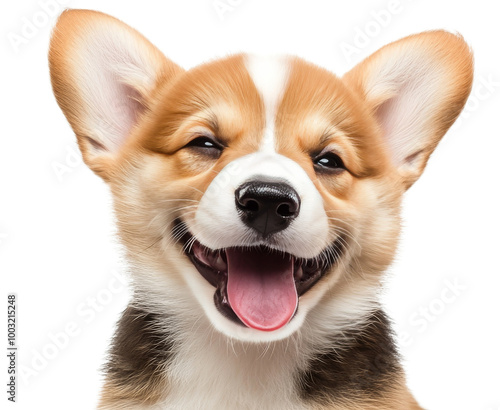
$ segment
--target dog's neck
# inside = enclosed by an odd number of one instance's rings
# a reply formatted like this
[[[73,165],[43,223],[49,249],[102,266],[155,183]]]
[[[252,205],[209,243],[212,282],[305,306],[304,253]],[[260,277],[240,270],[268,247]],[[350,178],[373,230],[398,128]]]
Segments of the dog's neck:
[[[119,324],[108,368],[110,379],[132,384],[130,390],[149,390],[149,396],[166,405],[160,408],[249,408],[249,403],[256,409],[278,408],[297,409],[307,409],[313,403],[327,399],[335,402],[342,391],[342,397],[349,391],[356,395],[365,390],[384,390],[382,383],[387,382],[387,377],[399,373],[396,351],[390,338],[389,323],[380,310],[367,311],[352,319],[351,326],[344,325],[336,328],[330,323],[320,323],[323,315],[319,313],[310,317],[311,326],[282,341],[259,344],[246,343],[229,339],[214,329],[202,314],[198,316],[194,315],[180,323],[178,318],[167,314],[151,313],[151,309],[139,307],[136,303],[127,308]]]
[[[283,341],[259,344],[252,344],[231,340],[218,332],[205,321],[189,334],[185,334],[182,343],[178,346],[167,370],[170,392],[167,401],[174,408],[214,408],[226,409],[235,408],[249,408],[249,402],[256,409],[276,409],[280,408],[295,409],[304,409],[295,382],[298,372],[306,368],[311,347],[306,345],[300,337],[292,337]]]

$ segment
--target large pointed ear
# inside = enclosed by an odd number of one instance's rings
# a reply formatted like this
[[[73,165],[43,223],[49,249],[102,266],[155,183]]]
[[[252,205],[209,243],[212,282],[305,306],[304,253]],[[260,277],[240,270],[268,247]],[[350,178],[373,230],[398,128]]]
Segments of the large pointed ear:
[[[170,61],[144,37],[135,30],[118,20],[105,14],[88,10],[67,10],[62,13],[54,29],[50,45],[49,62],[52,85],[57,101],[73,129],[75,133],[86,164],[104,179],[108,179],[112,162],[117,152],[124,143],[142,114],[150,107],[155,90],[161,85],[170,81],[184,70]]]
[[[395,165],[399,171],[407,188],[415,182],[421,174],[432,151],[460,113],[470,92],[473,75],[473,60],[471,51],[461,36],[455,35],[445,31],[431,31],[407,37],[381,48],[344,75],[344,81],[361,96],[378,121]]]

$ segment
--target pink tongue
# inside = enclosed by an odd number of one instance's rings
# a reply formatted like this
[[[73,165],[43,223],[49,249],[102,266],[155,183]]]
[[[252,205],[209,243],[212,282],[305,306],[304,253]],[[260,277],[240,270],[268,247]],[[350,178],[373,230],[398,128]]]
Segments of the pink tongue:
[[[228,269],[228,275],[227,290],[229,302],[233,310],[243,323],[249,327],[264,331],[272,331],[280,328],[289,322],[296,310],[298,303],[298,298],[294,280],[294,260],[289,256],[283,256],[260,249],[244,250],[231,248],[226,250]]]

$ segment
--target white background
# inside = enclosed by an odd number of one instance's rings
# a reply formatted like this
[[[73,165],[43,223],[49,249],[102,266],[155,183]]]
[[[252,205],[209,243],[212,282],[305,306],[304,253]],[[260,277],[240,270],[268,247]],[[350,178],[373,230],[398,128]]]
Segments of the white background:
[[[499,193],[500,34],[497,5],[494,1],[459,2],[453,1],[400,0],[396,10],[387,14],[390,1],[307,1],[223,0],[218,3],[235,4],[220,17],[212,0],[186,1],[123,1],[109,2],[65,0],[68,7],[96,9],[114,15],[141,31],[173,60],[187,68],[216,57],[239,51],[293,53],[341,74],[382,45],[409,34],[435,28],[461,32],[475,51],[476,77],[472,97],[458,124],[449,131],[433,156],[424,175],[406,195],[404,213],[404,233],[397,259],[387,277],[384,302],[395,323],[410,387],[422,405],[429,409],[500,410],[500,332]],[[129,296],[126,286],[115,277],[125,278],[113,226],[109,192],[103,182],[75,158],[75,139],[51,92],[46,58],[50,30],[55,21],[36,0],[4,2],[0,14],[1,30],[0,227],[1,341],[2,350],[6,344],[6,298],[8,291],[18,294],[18,366],[24,366],[24,380],[19,380],[18,404],[12,405],[6,401],[7,363],[2,352],[0,408],[26,409],[94,409],[101,382],[99,371],[116,321]],[[34,20],[40,26],[17,46],[13,46],[12,39]],[[357,53],[347,56],[340,47],[357,41]],[[360,31],[369,31],[362,45]]]

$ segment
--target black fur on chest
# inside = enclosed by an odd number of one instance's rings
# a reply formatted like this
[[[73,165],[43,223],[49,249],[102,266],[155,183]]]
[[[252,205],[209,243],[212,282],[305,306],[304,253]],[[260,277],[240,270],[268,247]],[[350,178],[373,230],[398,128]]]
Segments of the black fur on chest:
[[[355,397],[379,398],[386,391],[388,386],[401,371],[396,348],[392,338],[389,321],[384,313],[379,310],[371,315],[363,327],[343,333],[343,347],[339,349],[339,342],[332,338],[332,347],[312,358],[306,371],[298,372],[296,376],[296,385],[300,396],[304,401],[320,403]],[[168,320],[168,316],[153,314],[130,305],[123,313],[116,332],[105,371],[109,380],[124,390],[141,390],[145,392],[154,390],[156,386],[164,385],[165,366],[174,355],[172,337],[167,333],[164,321]]]
[[[346,332],[343,336],[346,340],[346,347],[341,349],[333,347],[321,354],[316,355],[310,362],[308,370],[299,375],[299,381],[301,396],[308,401],[329,401],[341,398],[360,397],[378,398],[385,393],[394,380],[401,372],[397,350],[393,340],[389,321],[383,311],[379,310],[375,312],[369,317],[365,326],[360,330],[356,329]]]

